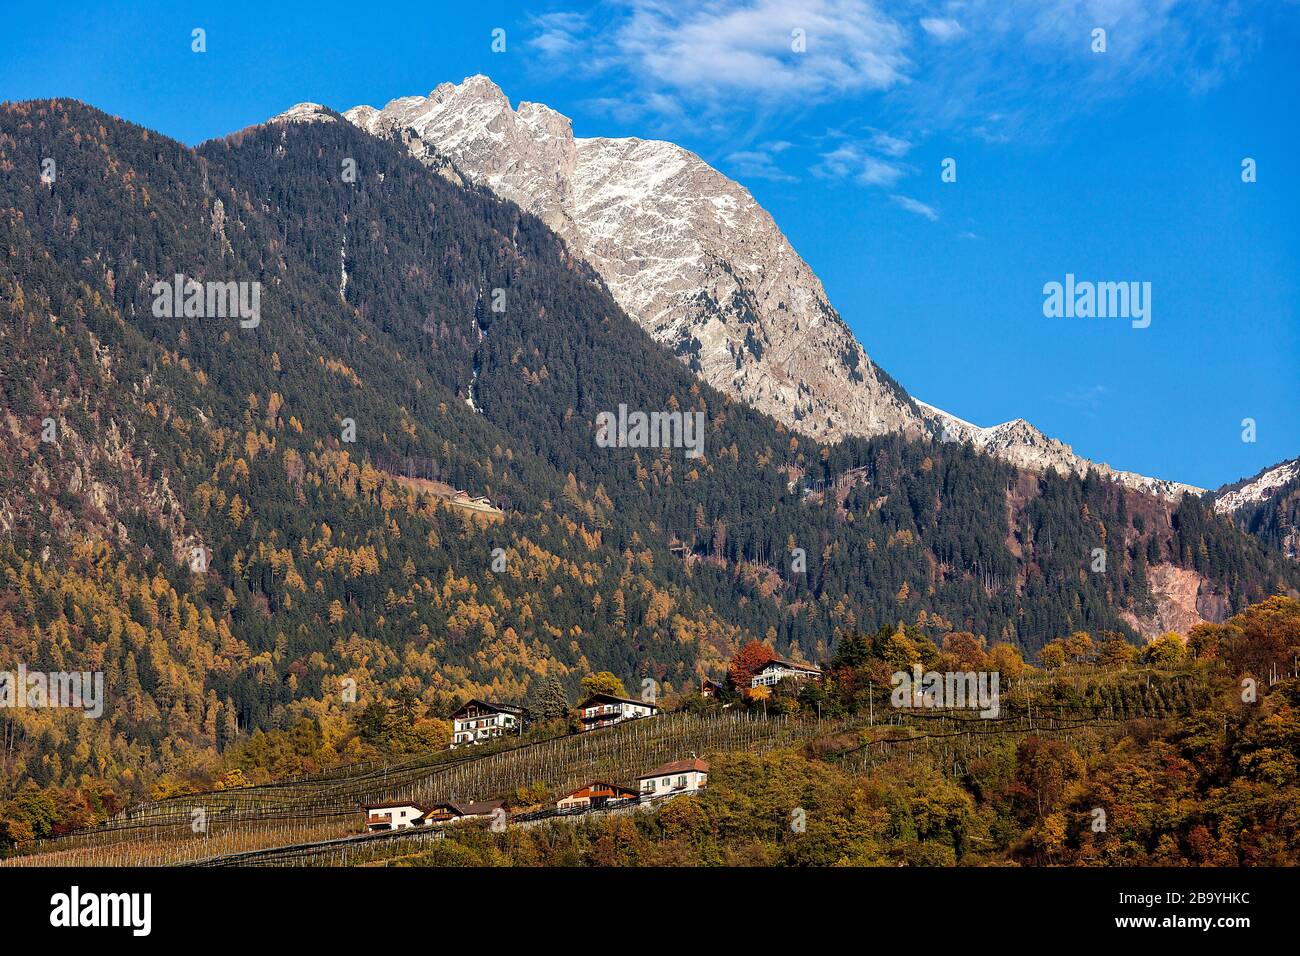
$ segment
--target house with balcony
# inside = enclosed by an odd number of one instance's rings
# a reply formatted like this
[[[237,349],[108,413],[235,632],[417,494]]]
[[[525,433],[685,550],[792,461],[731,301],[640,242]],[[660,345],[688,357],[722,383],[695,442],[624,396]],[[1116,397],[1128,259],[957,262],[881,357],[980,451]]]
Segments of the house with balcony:
[[[642,799],[651,799],[698,791],[706,786],[708,777],[709,764],[705,761],[693,757],[687,759],[670,762],[657,767],[638,777],[638,791]]]
[[[597,809],[612,801],[633,800],[638,797],[638,790],[602,781],[592,781],[559,799],[556,804],[557,810]]]
[[[822,673],[819,667],[778,658],[774,658],[766,663],[754,673],[751,679],[751,688],[766,686],[774,686],[784,680],[789,679],[799,681],[807,679],[820,680]]]
[[[364,809],[366,813],[366,828],[368,832],[383,832],[421,826],[425,824],[426,808],[411,801],[393,801],[384,803],[365,805]]]
[[[614,725],[630,719],[656,716],[658,712],[657,706],[649,702],[620,697],[611,694],[597,693],[588,698],[578,707],[581,730],[586,731]]]
[[[481,743],[503,735],[521,733],[526,714],[523,708],[475,699],[471,699],[452,714],[453,728],[452,748],[464,745]]]
[[[451,802],[435,804],[425,812],[424,823],[432,826],[486,819],[500,818],[504,820],[505,808],[505,801],[501,799],[471,802]]]

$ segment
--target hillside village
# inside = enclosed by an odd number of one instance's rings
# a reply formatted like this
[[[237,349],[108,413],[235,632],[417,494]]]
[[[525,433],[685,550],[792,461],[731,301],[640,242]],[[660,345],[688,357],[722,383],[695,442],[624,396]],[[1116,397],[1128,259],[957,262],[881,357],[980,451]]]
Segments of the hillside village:
[[[593,780],[560,797],[554,804],[555,815],[575,814],[595,810],[608,810],[641,805],[648,806],[678,796],[700,791],[707,785],[709,762],[693,757],[668,762],[638,775],[635,789],[606,781]],[[367,832],[387,832],[409,828],[488,820],[496,830],[504,827],[511,819],[504,798],[475,802],[448,802],[425,806],[409,801],[392,801],[364,806]],[[532,812],[516,815],[520,819],[540,819],[553,814]]]
[[[669,761],[637,775],[634,787],[605,780],[593,780],[554,799],[550,807],[558,815],[650,804],[701,790],[707,785],[709,763],[692,754],[687,758]],[[426,806],[412,800],[394,800],[364,805],[366,831],[374,833],[489,819],[495,827],[503,826],[512,818],[503,797],[476,800],[445,802]],[[477,746],[512,735],[522,735],[532,715],[522,706],[474,698],[461,705],[451,715],[453,730],[449,749]],[[752,647],[734,657],[728,680],[734,686],[739,681],[744,699],[765,699],[773,689],[784,685],[796,691],[802,681],[820,681],[823,671],[815,665],[788,660]],[[631,721],[656,718],[662,710],[653,700],[638,700],[600,689],[587,695],[572,712],[579,733],[587,733]],[[697,693],[702,700],[715,700],[724,689],[724,685],[702,677]],[[515,816],[535,820],[537,810]]]
[[[484,821],[498,831],[511,824],[599,811],[606,813],[638,805],[650,809],[660,802],[702,790],[708,783],[709,763],[693,753],[644,770],[628,780],[592,779],[547,800],[511,807],[501,794],[472,794],[472,799],[425,804],[413,799],[393,799],[364,805],[366,832],[374,833]],[[891,672],[915,670],[917,682],[901,704],[894,693],[893,707],[950,707],[953,702],[941,697],[943,684],[922,694],[920,661],[945,672],[940,677],[955,688],[961,681],[992,672],[1014,680],[1028,667],[1015,649],[1003,643],[988,649],[984,639],[968,633],[950,632],[938,646],[915,628],[901,625],[897,630],[885,627],[873,635],[854,635],[841,642],[831,663],[838,695],[862,680],[845,676],[849,668],[889,686]],[[777,656],[768,646],[753,640],[730,658],[726,680],[720,683],[703,677],[690,696],[676,698],[674,709],[701,707],[728,710],[736,707],[769,716],[842,707],[822,687],[824,672],[818,665]],[[1100,647],[1083,631],[1048,643],[1039,658],[1049,672],[1073,664],[1177,666],[1192,653],[1204,653],[1208,630],[1186,638],[1172,632],[1140,649],[1111,633]],[[666,711],[655,699],[652,682],[643,700],[629,697],[614,674],[604,673],[584,678],[585,697],[567,713],[570,733],[584,735],[636,721],[654,720]],[[472,748],[523,735],[538,718],[526,706],[474,698],[460,705],[451,715],[452,732],[448,750]],[[962,696],[955,707],[968,706]]]

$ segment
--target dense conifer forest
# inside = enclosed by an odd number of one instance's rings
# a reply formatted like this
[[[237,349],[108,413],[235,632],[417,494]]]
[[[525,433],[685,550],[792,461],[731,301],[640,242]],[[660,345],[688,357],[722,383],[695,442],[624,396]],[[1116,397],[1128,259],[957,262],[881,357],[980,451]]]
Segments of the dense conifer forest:
[[[1198,574],[1206,615],[1220,618],[1300,584],[1300,569],[1189,497],[1173,506],[1101,480],[1027,474],[959,445],[888,437],[821,446],[706,387],[620,311],[596,277],[537,218],[434,173],[400,150],[341,122],[260,126],[195,150],[70,100],[7,104],[0,109],[0,435],[0,650],[35,670],[103,670],[108,690],[104,720],[48,711],[0,711],[0,815],[50,831],[102,819],[133,800],[234,780],[441,746],[450,710],[469,696],[524,702],[553,678],[573,697],[583,676],[608,670],[632,686],[651,678],[668,694],[684,692],[753,639],[791,657],[828,662],[849,637],[908,629],[935,642],[961,631],[1018,647],[1027,658],[1076,630],[1140,639],[1134,624],[1154,612],[1153,570],[1170,567]],[[678,449],[597,448],[594,421],[621,405],[705,413],[705,454],[689,459]],[[236,318],[157,318],[152,287],[178,274],[204,282],[261,282],[261,322],[245,329]],[[386,460],[429,458],[441,483],[496,502],[502,515],[475,514],[382,469]],[[59,157],[54,182],[40,180],[43,157]]]

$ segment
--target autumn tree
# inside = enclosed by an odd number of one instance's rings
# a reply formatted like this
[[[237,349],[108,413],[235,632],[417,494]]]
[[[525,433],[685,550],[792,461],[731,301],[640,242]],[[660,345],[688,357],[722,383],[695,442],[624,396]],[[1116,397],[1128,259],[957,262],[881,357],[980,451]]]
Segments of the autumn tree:
[[[1143,660],[1147,663],[1160,668],[1167,668],[1177,666],[1182,660],[1185,654],[1185,647],[1182,637],[1175,632],[1171,631],[1161,635],[1148,643],[1143,652]]]
[[[729,666],[729,674],[733,687],[742,690],[748,688],[755,673],[776,656],[770,648],[756,640],[750,640],[732,659]]]
[[[943,635],[941,647],[943,664],[950,669],[967,671],[988,669],[988,657],[984,650],[985,639],[970,632],[951,632]]]
[[[1059,638],[1045,645],[1039,652],[1039,660],[1043,667],[1049,670],[1055,670],[1065,665],[1067,658],[1067,653],[1063,642]]]
[[[588,675],[582,678],[580,683],[584,698],[603,693],[626,698],[628,694],[622,681],[608,670],[597,673]]]
[[[1137,648],[1117,632],[1109,632],[1101,646],[1098,656],[1098,661],[1102,666],[1116,668],[1123,668],[1132,666],[1137,661],[1140,652]]]
[[[1010,643],[1001,642],[992,646],[988,653],[990,667],[1006,677],[1018,677],[1023,673],[1025,666],[1020,650]]]

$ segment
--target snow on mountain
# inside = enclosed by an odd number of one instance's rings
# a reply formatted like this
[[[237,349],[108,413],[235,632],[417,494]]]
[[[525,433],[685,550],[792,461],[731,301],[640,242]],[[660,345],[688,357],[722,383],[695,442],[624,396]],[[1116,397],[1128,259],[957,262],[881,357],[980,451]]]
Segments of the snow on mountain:
[[[273,118],[272,122],[338,122],[337,115],[322,105],[308,102],[304,102],[295,105],[289,109]]]
[[[413,155],[443,175],[481,185],[540,217],[598,272],[621,307],[708,383],[741,399],[796,430],[821,440],[899,432],[915,436],[947,433],[1023,468],[1083,474],[1090,465],[1115,481],[1144,492],[1171,499],[1201,489],[1092,464],[1021,419],[984,429],[915,400],[873,363],[829,301],[819,280],[748,191],[685,149],[664,141],[574,137],[570,119],[542,104],[523,102],[514,110],[503,92],[486,76],[472,76],[458,84],[442,83],[428,95],[396,98],[381,109],[359,105],[342,116],[368,132],[403,143]],[[290,122],[334,117],[319,107],[303,103],[281,116]]]
[[[458,85],[442,84],[427,97],[400,97],[379,110],[363,106],[345,112],[344,117],[374,134],[398,139],[426,163],[443,156],[462,175],[539,216],[600,274],[617,302],[657,340],[673,349],[700,377],[806,434],[832,441],[847,434],[926,433],[925,422],[904,391],[876,368],[828,301],[820,282],[750,194],[687,150],[663,141],[574,137],[569,119],[545,106],[524,102],[515,110],[497,86],[478,75]]]
[[[1300,476],[1300,457],[1279,464],[1264,470],[1253,478],[1220,489],[1215,493],[1214,508],[1219,514],[1233,514],[1245,507],[1259,503],[1271,497],[1284,485]]]
[[[1117,470],[1104,463],[1095,463],[1076,455],[1070,446],[1047,435],[1023,419],[1018,419],[988,427],[977,426],[916,399],[926,418],[932,422],[941,441],[963,441],[1023,469],[1044,472],[1050,470],[1058,473],[1082,476],[1091,468],[1103,477],[1142,492],[1172,500],[1184,494],[1202,494],[1204,490],[1190,485]]]

